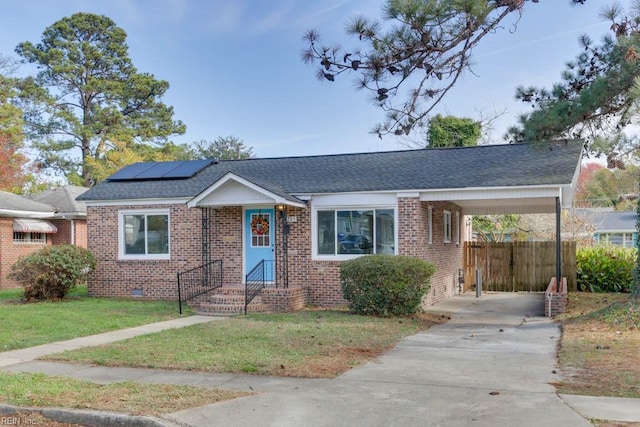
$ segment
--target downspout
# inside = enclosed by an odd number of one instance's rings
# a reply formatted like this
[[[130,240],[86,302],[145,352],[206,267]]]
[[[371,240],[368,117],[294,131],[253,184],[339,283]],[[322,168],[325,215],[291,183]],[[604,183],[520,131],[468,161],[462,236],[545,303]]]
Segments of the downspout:
[[[556,292],[560,293],[561,273],[561,214],[561,210],[560,197],[556,197]]]
[[[75,246],[76,245],[75,238],[75,223],[74,219],[70,219],[70,243]]]

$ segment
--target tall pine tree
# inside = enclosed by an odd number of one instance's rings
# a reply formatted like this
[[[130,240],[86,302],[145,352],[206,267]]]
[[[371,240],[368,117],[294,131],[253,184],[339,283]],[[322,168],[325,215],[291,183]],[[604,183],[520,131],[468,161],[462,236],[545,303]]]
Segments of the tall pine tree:
[[[108,17],[87,13],[76,13],[57,22],[45,30],[40,43],[23,42],[17,46],[16,52],[27,61],[36,65],[39,71],[35,77],[23,80],[20,85],[27,132],[39,154],[39,161],[43,166],[64,175],[71,184],[90,186],[97,182],[88,165],[88,158],[99,162],[110,149],[131,144],[165,143],[170,136],[185,133],[183,122],[173,120],[173,109],[159,101],[169,88],[169,82],[155,79],[151,74],[138,72],[128,55],[125,32]]]

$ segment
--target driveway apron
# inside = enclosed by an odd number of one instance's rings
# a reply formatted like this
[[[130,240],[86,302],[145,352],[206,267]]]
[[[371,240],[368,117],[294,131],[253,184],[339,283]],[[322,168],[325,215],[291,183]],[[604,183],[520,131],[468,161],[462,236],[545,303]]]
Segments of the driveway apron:
[[[257,387],[255,395],[175,413],[166,418],[189,425],[228,426],[442,426],[516,426],[520,427],[548,425],[591,426],[589,422],[566,405],[557,395],[551,383],[560,379],[556,373],[556,349],[561,333],[559,326],[543,316],[544,296],[538,293],[485,293],[482,297],[456,296],[434,306],[429,311],[452,317],[449,321],[404,339],[393,349],[375,360],[328,381],[319,381],[309,388],[295,386],[273,389]]]

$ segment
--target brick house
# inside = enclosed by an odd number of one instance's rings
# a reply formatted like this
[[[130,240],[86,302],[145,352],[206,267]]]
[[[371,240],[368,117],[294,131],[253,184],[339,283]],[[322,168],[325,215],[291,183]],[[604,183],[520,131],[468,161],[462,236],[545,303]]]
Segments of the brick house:
[[[87,248],[86,205],[82,202],[75,199],[88,190],[88,188],[70,185],[56,187],[31,195],[33,200],[49,205],[54,208],[55,212],[53,217],[48,220],[57,228],[58,232],[51,235],[52,245],[67,244],[71,244],[85,248]]]
[[[25,197],[6,192],[0,192],[0,288],[10,288],[20,286],[7,278],[10,268],[20,257],[28,255],[39,250],[46,245],[73,244],[86,247],[86,208],[82,202],[76,202],[75,198],[88,189],[80,187],[66,186],[47,190],[29,197]]]
[[[425,306],[456,294],[458,269],[462,268],[462,242],[467,235],[465,215],[512,213],[555,212],[558,199],[564,207],[571,204],[582,152],[580,143],[541,148],[528,145],[495,145],[461,148],[219,161],[208,160],[185,162],[139,163],[126,167],[79,197],[87,205],[89,248],[99,261],[88,288],[92,296],[134,296],[153,299],[178,299],[177,273],[191,270],[202,281],[202,274],[218,274],[220,287],[198,300],[200,309],[231,312],[235,302],[232,289],[252,281],[258,265],[264,287],[253,309],[294,310],[306,305],[333,306],[344,304],[338,275],[341,261],[368,254],[381,253],[415,256],[434,263],[436,270]]]

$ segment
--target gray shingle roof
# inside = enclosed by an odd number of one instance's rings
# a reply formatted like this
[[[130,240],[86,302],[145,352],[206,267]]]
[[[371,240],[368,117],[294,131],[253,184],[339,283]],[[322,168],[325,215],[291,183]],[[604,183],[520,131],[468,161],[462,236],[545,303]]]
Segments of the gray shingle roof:
[[[636,230],[637,213],[634,211],[629,211],[619,212],[616,211],[612,212],[598,212],[593,219],[592,222],[597,231],[601,232],[612,231],[625,231],[632,232]]]
[[[26,197],[7,192],[0,191],[0,211],[22,211],[29,212],[50,213],[54,213],[54,208],[47,204],[32,200]]]
[[[444,149],[414,150],[317,156],[272,158],[223,161],[210,165],[189,179],[132,181],[116,182],[104,181],[80,196],[78,200],[90,201],[140,199],[187,198],[195,197],[226,174],[232,172],[269,189],[292,195],[353,192],[422,190],[501,187],[543,185],[570,185],[581,156],[582,144],[577,142],[566,145],[556,146],[551,149],[527,144],[497,145]]]
[[[86,192],[88,188],[70,185],[65,185],[65,186],[53,188],[31,195],[32,199],[39,202],[45,203],[54,207],[58,213],[77,215],[87,214],[86,203],[76,200],[77,197]]]

